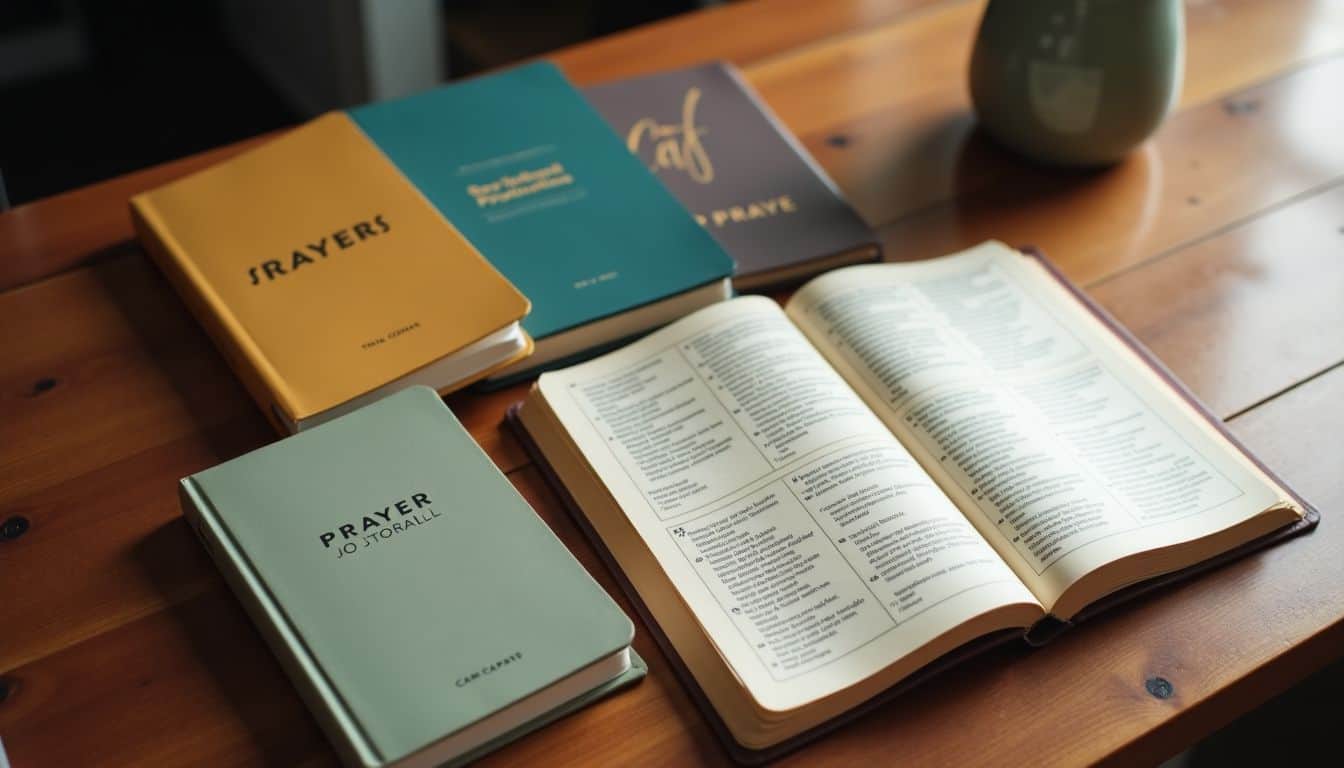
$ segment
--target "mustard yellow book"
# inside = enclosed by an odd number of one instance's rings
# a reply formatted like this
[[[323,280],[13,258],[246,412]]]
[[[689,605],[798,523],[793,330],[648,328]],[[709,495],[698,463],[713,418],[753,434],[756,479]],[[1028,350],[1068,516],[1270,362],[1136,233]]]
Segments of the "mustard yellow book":
[[[531,305],[403,176],[344,113],[330,113],[229,161],[132,198],[129,206],[139,238],[209,334],[266,415],[280,431],[292,433],[329,420],[400,389],[425,384],[444,394],[528,356],[533,344],[519,323]]]

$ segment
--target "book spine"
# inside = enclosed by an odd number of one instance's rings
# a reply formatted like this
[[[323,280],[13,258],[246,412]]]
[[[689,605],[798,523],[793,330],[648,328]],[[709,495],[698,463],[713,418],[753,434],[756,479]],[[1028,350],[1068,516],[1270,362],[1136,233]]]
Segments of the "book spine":
[[[291,422],[298,422],[295,404],[279,375],[252,340],[250,336],[195,268],[189,257],[157,214],[151,202],[141,195],[130,200],[131,217],[139,241],[209,336],[278,433],[285,434],[291,431],[273,410],[278,407],[289,414]]]
[[[265,585],[219,519],[208,497],[189,476],[181,481],[179,487],[180,504],[187,522],[281,665],[290,680],[346,766],[370,768],[386,764],[309,651]]]

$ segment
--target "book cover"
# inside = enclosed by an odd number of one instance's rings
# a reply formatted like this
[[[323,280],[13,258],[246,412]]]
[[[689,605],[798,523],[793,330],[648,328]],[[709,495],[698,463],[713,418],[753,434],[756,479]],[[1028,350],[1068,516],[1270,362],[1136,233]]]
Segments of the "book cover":
[[[385,765],[423,754],[426,747],[628,647],[634,626],[513,488],[432,390],[416,386],[315,429],[268,446],[182,480],[183,509],[348,764]],[[589,688],[603,690],[643,673],[637,658],[626,670]],[[517,731],[484,743],[496,745],[555,716],[555,711],[526,719]]]
[[[540,62],[438,88],[402,99],[353,109],[350,116],[414,185],[532,301],[532,312],[524,322],[525,330],[540,343],[550,336],[730,277],[732,260],[635,157],[552,63]]]
[[[334,113],[316,119],[256,149],[132,199],[132,215],[142,241],[270,418],[297,422],[347,402],[509,327],[528,313],[528,300],[494,269],[461,234],[412,187],[344,113]],[[527,355],[528,342],[500,366]]]
[[[774,115],[731,64],[714,62],[693,67],[591,86],[582,91],[638,158],[667,186],[736,261],[735,283],[741,288],[773,273],[789,273],[796,278],[800,266],[844,253],[854,254],[846,263],[878,259],[881,250],[875,235],[843,198],[835,184]]]

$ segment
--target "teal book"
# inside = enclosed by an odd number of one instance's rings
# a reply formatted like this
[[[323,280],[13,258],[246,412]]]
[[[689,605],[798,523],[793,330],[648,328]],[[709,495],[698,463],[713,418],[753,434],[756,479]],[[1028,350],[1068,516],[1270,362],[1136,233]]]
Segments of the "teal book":
[[[350,116],[369,138],[409,180],[499,271],[533,302],[523,327],[536,343],[535,354],[494,377],[507,379],[567,362],[662,325],[731,294],[732,258],[640,161],[554,65],[540,62],[441,87],[402,99],[351,109]]]
[[[644,666],[630,647],[633,623],[580,565],[472,439],[432,389],[415,386],[315,428],[181,480],[182,510],[348,766],[430,766],[470,760],[644,675]]]

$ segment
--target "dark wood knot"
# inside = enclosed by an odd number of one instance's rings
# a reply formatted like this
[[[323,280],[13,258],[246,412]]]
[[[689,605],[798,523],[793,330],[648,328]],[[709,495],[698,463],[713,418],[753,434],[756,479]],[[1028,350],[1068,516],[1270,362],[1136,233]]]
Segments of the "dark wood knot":
[[[1163,700],[1171,698],[1174,694],[1174,687],[1172,683],[1164,677],[1157,676],[1148,679],[1145,683],[1145,687],[1149,694],[1158,699]]]
[[[3,523],[0,523],[0,539],[7,540],[11,540],[16,539],[21,536],[29,529],[30,525],[29,520],[25,517],[19,515],[15,515],[6,519]]]
[[[46,393],[55,387],[58,383],[57,379],[50,377],[44,377],[39,379],[33,384],[30,396],[37,396]]]

